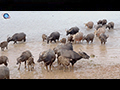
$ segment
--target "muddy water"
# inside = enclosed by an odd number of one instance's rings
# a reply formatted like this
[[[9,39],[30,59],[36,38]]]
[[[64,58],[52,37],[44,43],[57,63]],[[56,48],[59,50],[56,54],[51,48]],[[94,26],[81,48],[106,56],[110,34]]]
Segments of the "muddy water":
[[[6,40],[7,36],[12,36],[14,33],[19,32],[25,32],[27,35],[27,39],[26,43],[20,42],[17,44],[13,44],[13,42],[10,42],[8,46],[9,49],[4,51],[0,51],[0,55],[4,55],[8,57],[9,59],[9,64],[8,66],[10,70],[10,78],[13,79],[78,79],[85,78],[89,79],[94,78],[120,78],[120,48],[120,30],[119,17],[120,12],[42,12],[11,12],[7,12],[11,15],[11,19],[7,20],[5,20],[2,18],[0,18],[1,22],[1,25],[0,42]],[[106,45],[102,45],[97,37],[95,37],[94,42],[91,44],[87,44],[85,41],[77,44],[73,44],[73,48],[77,53],[80,47],[83,51],[84,51],[89,55],[93,54],[95,55],[94,59],[92,56],[89,60],[85,59],[81,59],[76,64],[75,62],[74,69],[70,71],[69,70],[63,71],[63,67],[58,68],[57,61],[53,62],[52,72],[47,72],[45,67],[43,63],[37,63],[38,57],[39,57],[39,53],[45,50],[52,49],[61,43],[54,43],[46,44],[46,42],[42,42],[41,35],[45,32],[48,36],[51,32],[55,31],[59,31],[61,34],[60,40],[63,36],[67,38],[65,31],[65,29],[67,29],[73,26],[78,26],[80,29],[84,34],[85,35],[89,33],[93,33],[94,32],[94,28],[90,30],[84,27],[84,23],[91,20],[92,22],[93,20],[96,25],[96,22],[100,19],[102,19],[105,18],[109,21],[111,21],[115,22],[115,29],[113,30],[106,30],[106,34],[110,35],[109,36]],[[28,71],[27,67],[25,70],[24,65],[24,63],[21,64],[21,66],[20,70],[16,70],[18,69],[18,65],[16,65],[16,58],[20,56],[23,51],[24,51],[29,49],[32,53],[34,57],[35,63],[35,67],[33,71]],[[1,13],[3,13],[3,11],[0,12]]]

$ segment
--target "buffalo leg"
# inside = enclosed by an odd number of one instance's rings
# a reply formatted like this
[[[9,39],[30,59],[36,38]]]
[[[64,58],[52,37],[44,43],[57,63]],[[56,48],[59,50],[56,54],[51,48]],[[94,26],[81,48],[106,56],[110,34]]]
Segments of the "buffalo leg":
[[[4,65],[7,66],[8,65],[7,62],[4,62]]]
[[[71,71],[70,64],[68,67],[69,71]]]
[[[93,40],[91,40],[91,43],[93,43]]]
[[[28,64],[28,71],[30,71],[29,66]]]
[[[19,71],[20,69],[21,63],[20,62],[18,69]]]
[[[8,49],[8,46],[6,46],[6,49]]]
[[[74,60],[73,59],[71,63],[72,65],[72,70],[74,68],[74,64],[77,62]]]
[[[48,66],[46,64],[46,69],[49,73],[48,69]]]
[[[4,48],[1,48],[2,51],[4,51]]]
[[[16,43],[17,45],[17,41],[15,39],[14,44]]]
[[[32,64],[33,67],[32,67],[34,70],[35,63]]]
[[[105,41],[104,44],[106,43]]]
[[[53,41],[56,43],[56,40]]]
[[[47,71],[50,72],[48,70],[48,66],[45,62],[44,64],[45,66]]]
[[[50,71],[53,71],[51,69],[52,63],[50,63],[49,67],[50,65]]]
[[[25,63],[24,62],[25,65],[25,69],[26,67],[26,60]]]
[[[24,40],[25,43],[26,39],[26,37]]]
[[[63,70],[65,73],[66,68],[65,64],[64,66],[63,64]]]

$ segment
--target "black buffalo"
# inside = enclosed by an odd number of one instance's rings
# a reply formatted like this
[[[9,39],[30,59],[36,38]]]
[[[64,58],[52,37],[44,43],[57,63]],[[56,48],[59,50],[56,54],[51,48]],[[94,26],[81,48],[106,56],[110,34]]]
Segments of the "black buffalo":
[[[79,60],[83,58],[85,59],[89,59],[91,57],[85,53],[86,52],[80,51],[78,53],[72,50],[62,50],[60,51],[61,55],[62,56],[73,60],[70,60],[71,65],[72,63],[72,68],[74,64]]]
[[[57,53],[57,58],[61,55],[61,53],[60,55],[61,50],[73,50],[73,46],[72,43],[69,42],[63,45],[59,45],[54,48],[53,49],[55,53],[56,55]]]
[[[51,35],[47,37],[47,44],[48,44],[50,40],[52,42],[53,40],[56,44],[56,40],[58,40],[59,42],[60,34],[59,32],[53,32],[50,34]]]
[[[26,39],[26,34],[22,32],[23,33],[15,33],[12,37],[8,37],[7,40],[7,42],[14,41],[14,44],[18,42],[16,41],[20,41],[24,40],[25,43]]]
[[[72,35],[77,34],[75,33],[79,32],[79,28],[77,27],[74,27],[70,28],[70,29],[66,31],[66,35],[70,35],[68,34]]]
[[[51,70],[51,66],[53,62],[54,62],[56,58],[55,54],[53,50],[50,49],[46,51],[41,52],[43,53],[39,55],[39,59],[36,61],[39,62],[44,61],[44,63],[46,67],[46,68],[48,72],[48,64],[50,66],[50,70]]]

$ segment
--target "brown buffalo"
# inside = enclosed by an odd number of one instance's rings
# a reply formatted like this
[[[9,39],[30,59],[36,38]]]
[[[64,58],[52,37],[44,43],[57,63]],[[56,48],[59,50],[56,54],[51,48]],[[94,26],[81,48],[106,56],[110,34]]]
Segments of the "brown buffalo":
[[[83,37],[83,40],[86,40],[88,44],[91,40],[91,44],[92,43],[94,39],[94,35],[95,34],[92,33],[88,34],[88,35]]]
[[[45,34],[43,34],[42,37],[43,41],[47,39],[47,35]]]
[[[65,45],[66,41],[66,38],[62,38],[60,41],[60,43],[64,43]]]
[[[4,51],[5,46],[7,50],[8,48],[8,42],[6,41],[4,41],[0,43],[1,50]]]
[[[81,32],[76,33],[74,36],[73,34],[73,39],[76,44],[77,40],[79,43],[82,39],[83,41],[83,33]]]
[[[99,28],[97,31],[96,29],[94,33],[97,37],[101,36],[99,35],[106,32],[107,31],[103,28]]]
[[[10,72],[9,68],[5,66],[1,66],[0,69],[0,79],[10,79]]]
[[[7,62],[9,61],[7,56],[0,56],[0,64],[4,64],[6,66],[9,64]]]
[[[100,34],[99,38],[101,42],[102,45],[104,42],[104,45],[107,41],[107,37],[108,39],[109,35],[105,35],[104,33]]]
[[[21,56],[17,58],[17,63],[15,64],[19,64],[19,66],[18,70],[20,70],[21,62],[25,62],[25,69],[26,67],[26,62],[31,56],[32,58],[32,55],[30,51],[28,50],[25,51],[21,53],[23,54],[19,55]]]
[[[63,56],[60,56],[58,59],[58,65],[60,65],[58,66],[63,65],[64,69],[62,70],[65,70],[66,66],[69,66],[69,70],[70,68],[70,61],[72,61],[72,59],[67,58]]]
[[[86,26],[90,29],[92,29],[94,24],[91,20],[90,22],[86,23],[85,22],[85,26]]]
[[[114,29],[114,22],[109,22],[106,26],[106,28],[113,29]]]
[[[28,71],[30,71],[29,66],[31,66],[31,72],[33,67],[34,70],[35,61],[34,63],[34,58],[33,57],[29,57],[28,61],[27,62],[28,67]]]

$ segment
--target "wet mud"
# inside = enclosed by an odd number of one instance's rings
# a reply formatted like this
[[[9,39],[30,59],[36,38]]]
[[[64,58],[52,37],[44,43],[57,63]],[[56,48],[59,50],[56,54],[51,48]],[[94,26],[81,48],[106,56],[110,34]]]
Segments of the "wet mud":
[[[77,52],[81,49],[87,53],[89,55],[94,55],[94,57],[91,56],[90,59],[82,59],[76,62],[73,69],[69,70],[70,69],[65,69],[67,70],[63,71],[63,67],[58,67],[57,60],[53,63],[52,70],[52,72],[47,72],[45,67],[44,66],[43,62],[39,63],[37,61],[39,57],[39,53],[43,51],[51,48],[52,49],[58,45],[59,43],[58,42],[56,43],[53,42],[49,44],[47,44],[45,40],[45,42],[39,41],[41,42],[28,42],[22,43],[24,42],[20,42],[17,44],[13,44],[13,42],[10,42],[8,48],[8,50],[2,51],[0,51],[0,54],[8,56],[9,60],[9,64],[8,66],[10,70],[10,78],[13,79],[96,79],[109,78],[107,79],[116,78],[120,78],[120,62],[119,58],[120,58],[119,52],[120,54],[119,41],[117,44],[117,42],[120,38],[118,37],[114,37],[110,36],[107,43],[105,45],[101,45],[101,44],[98,38],[96,36],[93,43],[87,44],[87,42],[85,41],[75,44],[73,42],[73,49]],[[17,60],[16,62],[17,57],[19,57],[24,50],[30,50],[32,53],[34,57],[35,62],[35,66],[33,71],[28,71],[28,68],[24,68],[24,63],[21,64],[21,67],[19,71],[18,69],[18,65],[16,64]],[[112,42],[116,40],[118,40],[114,43]]]

